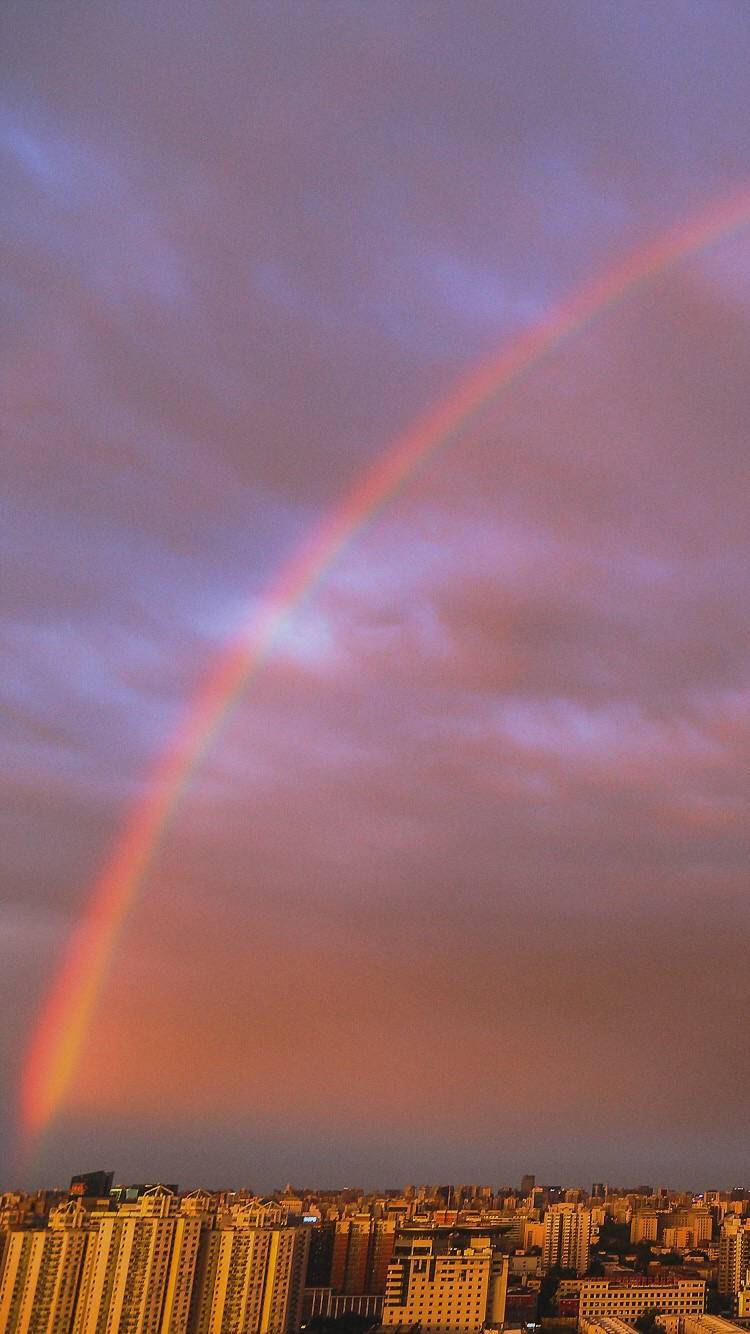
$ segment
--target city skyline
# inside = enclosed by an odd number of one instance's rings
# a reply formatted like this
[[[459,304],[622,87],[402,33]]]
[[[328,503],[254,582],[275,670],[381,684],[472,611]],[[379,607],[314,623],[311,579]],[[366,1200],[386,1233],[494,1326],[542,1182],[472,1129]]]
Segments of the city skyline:
[[[599,1182],[584,1190],[540,1185],[529,1172],[517,1187],[408,1185],[385,1192],[279,1190],[266,1197],[247,1190],[180,1190],[176,1184],[114,1183],[113,1172],[99,1171],[75,1174],[63,1191],[0,1192],[0,1324],[7,1334],[100,1334],[100,1330],[131,1329],[138,1334],[287,1334],[382,1334],[420,1330],[424,1334],[484,1334],[488,1331],[545,1330],[553,1334],[735,1334],[750,1321],[750,1191],[665,1192],[646,1184],[624,1191]]]
[[[8,4],[0,126],[10,251],[5,279],[7,487],[0,630],[6,651],[0,1075],[0,1131],[19,1184],[42,1184],[74,1161],[117,1161],[132,1178],[209,1181],[348,1177],[364,1184],[416,1176],[494,1177],[496,1161],[554,1179],[709,1181],[722,1189],[750,1174],[747,958],[750,918],[750,573],[748,448],[750,323],[750,14],[745,3],[571,1],[523,6],[309,3],[103,6]]]
[[[601,1199],[643,1194],[694,1199],[695,1203],[707,1195],[742,1201],[750,1194],[750,1185],[738,1181],[729,1186],[712,1181],[710,1185],[667,1182],[658,1177],[649,1182],[594,1181],[592,1173],[583,1181],[545,1181],[534,1173],[523,1173],[517,1182],[510,1175],[490,1181],[470,1182],[448,1181],[445,1173],[436,1184],[413,1180],[387,1185],[362,1181],[313,1183],[304,1178],[263,1186],[260,1194],[280,1199],[289,1194],[312,1198],[336,1195],[367,1199],[386,1198],[407,1192],[417,1194],[438,1191],[444,1194],[444,1206],[455,1207],[455,1193],[462,1191],[471,1199],[471,1191],[479,1190],[491,1195],[514,1194],[522,1197],[536,1191],[546,1193],[577,1194],[584,1198]],[[197,1190],[205,1190],[212,1194],[254,1191],[259,1182],[238,1181],[209,1186],[204,1181],[170,1182],[165,1173],[152,1179],[142,1172],[139,1181],[151,1181],[151,1187],[164,1186],[174,1194],[184,1195]],[[68,1182],[46,1182],[30,1190],[49,1190],[75,1194],[71,1183],[87,1181],[91,1178],[104,1178],[109,1182],[107,1189],[121,1189],[132,1175],[99,1169],[73,1176]],[[24,1190],[16,1182],[0,1181],[0,1191]]]

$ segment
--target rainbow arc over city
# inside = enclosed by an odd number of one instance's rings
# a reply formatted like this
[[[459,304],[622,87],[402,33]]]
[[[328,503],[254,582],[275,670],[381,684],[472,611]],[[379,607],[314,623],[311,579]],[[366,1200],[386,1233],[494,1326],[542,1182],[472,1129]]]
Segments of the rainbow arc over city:
[[[461,379],[441,403],[387,446],[282,568],[239,634],[225,644],[162,754],[158,758],[102,867],[43,1001],[26,1051],[19,1098],[19,1133],[28,1153],[63,1107],[84,1050],[87,1037],[124,924],[142,891],[155,855],[195,773],[237,703],[267,663],[287,623],[310,596],[347,545],[438,451],[454,442],[474,417],[564,343],[676,264],[750,224],[750,185],[691,218],[612,266],[499,349],[497,355]]]

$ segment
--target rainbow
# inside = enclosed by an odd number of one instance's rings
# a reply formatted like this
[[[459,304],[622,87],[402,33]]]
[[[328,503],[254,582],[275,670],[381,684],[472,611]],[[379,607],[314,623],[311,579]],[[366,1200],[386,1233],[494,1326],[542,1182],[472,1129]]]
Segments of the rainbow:
[[[290,618],[310,595],[344,548],[435,452],[455,439],[472,417],[562,343],[679,261],[750,223],[750,189],[746,189],[658,238],[584,287],[502,348],[497,356],[462,380],[440,406],[391,444],[285,565],[242,634],[226,645],[150,776],[143,797],[136,802],[95,885],[43,1003],[27,1049],[21,1083],[19,1115],[22,1142],[33,1146],[61,1108],[78,1065],[97,1003],[125,921],[134,904],[168,826],[194,774],[243,692],[263,668]]]

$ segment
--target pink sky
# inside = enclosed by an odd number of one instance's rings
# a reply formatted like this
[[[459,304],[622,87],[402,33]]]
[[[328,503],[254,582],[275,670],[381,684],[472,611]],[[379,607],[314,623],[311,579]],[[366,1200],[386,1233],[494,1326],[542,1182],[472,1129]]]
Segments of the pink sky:
[[[102,1161],[135,1178],[339,1180],[343,1170],[363,1183],[424,1176],[650,1178],[723,1185],[747,1174],[750,692],[748,614],[750,243],[744,232],[693,257],[570,342],[496,404],[350,547],[297,618],[198,773],[124,935],[95,1019],[76,1085],[33,1170],[41,1181]],[[25,1042],[72,926],[128,808],[213,656],[305,533],[389,441],[473,366],[599,269],[748,179],[750,17],[744,3],[574,4],[520,10],[422,5],[230,5],[209,19],[202,5],[92,11],[69,0],[61,6],[10,4],[1,124],[10,239],[4,396],[10,462],[0,627],[7,652],[2,992],[4,1124],[11,1127]]]

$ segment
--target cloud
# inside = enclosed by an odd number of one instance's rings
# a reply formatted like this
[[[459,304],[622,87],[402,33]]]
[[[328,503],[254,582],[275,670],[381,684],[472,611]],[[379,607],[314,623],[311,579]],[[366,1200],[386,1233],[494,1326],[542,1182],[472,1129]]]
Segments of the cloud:
[[[750,571],[747,536],[748,247],[741,232],[661,277],[563,345],[494,401],[360,532],[298,609],[263,673],[237,704],[189,788],[119,947],[50,1170],[74,1144],[102,1146],[90,1116],[116,1124],[128,1162],[167,1112],[188,1162],[231,1172],[246,1123],[275,1164],[304,1124],[312,1175],[333,1170],[327,1123],[365,1176],[412,1159],[438,1170],[464,1135],[484,1174],[495,1169],[493,1134],[545,1159],[554,1124],[562,1177],[613,1134],[625,1146],[611,1171],[640,1175],[664,1126],[675,1128],[674,1170],[725,1172],[708,1139],[739,1147],[746,1043],[738,988],[747,934]],[[651,4],[535,6],[533,13],[387,5],[224,6],[220,19],[196,4],[91,8],[11,4],[2,131],[9,258],[2,291],[8,334],[3,380],[9,459],[0,633],[5,647],[7,880],[3,903],[13,947],[3,975],[15,1028],[3,1063],[11,1096],[40,995],[125,813],[226,638],[249,619],[276,571],[379,451],[474,365],[594,273],[746,178],[748,20],[744,5]],[[194,1127],[214,1117],[219,1142],[211,1159]]]

